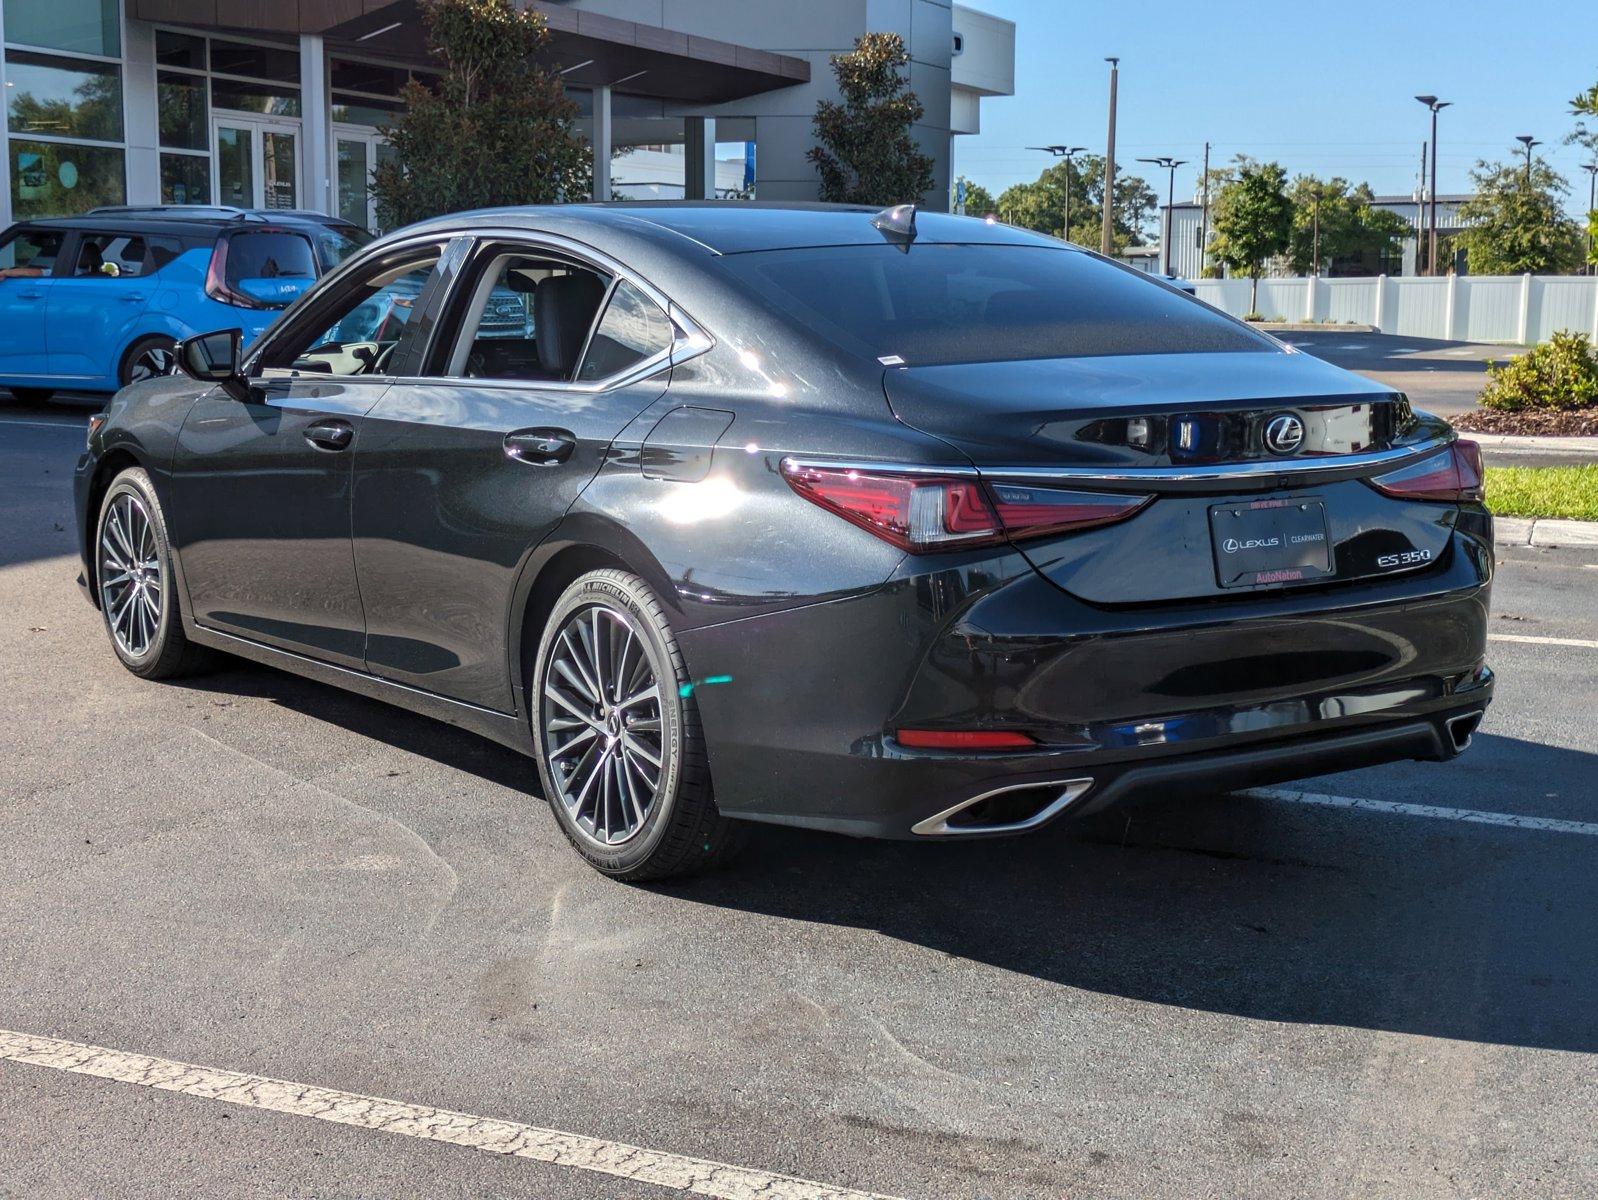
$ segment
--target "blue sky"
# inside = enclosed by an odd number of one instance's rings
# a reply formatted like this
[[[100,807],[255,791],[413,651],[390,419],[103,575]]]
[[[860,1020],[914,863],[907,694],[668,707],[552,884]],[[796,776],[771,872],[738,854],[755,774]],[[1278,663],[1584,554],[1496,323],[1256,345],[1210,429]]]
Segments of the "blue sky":
[[[1428,92],[1455,103],[1440,115],[1439,192],[1465,191],[1468,171],[1478,157],[1507,158],[1519,133],[1532,134],[1547,143],[1536,150],[1566,176],[1584,209],[1588,185],[1579,148],[1561,144],[1573,125],[1568,99],[1598,81],[1598,2],[1587,0],[1397,0],[1386,3],[1288,0],[1274,4],[1226,0],[966,0],[1017,23],[1016,97],[983,100],[981,134],[956,139],[954,169],[994,191],[1036,175],[1049,159],[1025,146],[1065,142],[1102,154],[1106,135],[1108,54],[1121,56],[1117,160],[1144,172],[1164,200],[1165,172],[1130,160],[1166,154],[1193,161],[1176,172],[1177,197],[1192,196],[1204,141],[1212,142],[1212,165],[1242,152],[1281,162],[1291,174],[1340,175],[1384,193],[1411,193],[1430,119],[1413,95]]]

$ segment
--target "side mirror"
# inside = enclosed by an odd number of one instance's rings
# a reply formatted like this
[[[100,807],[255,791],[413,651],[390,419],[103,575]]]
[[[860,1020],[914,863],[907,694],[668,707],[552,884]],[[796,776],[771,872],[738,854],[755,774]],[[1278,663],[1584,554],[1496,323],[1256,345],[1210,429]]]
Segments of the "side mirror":
[[[249,397],[249,388],[241,373],[242,333],[238,328],[196,335],[178,342],[176,349],[177,363],[183,372],[196,380],[220,385],[230,396],[242,401]]]

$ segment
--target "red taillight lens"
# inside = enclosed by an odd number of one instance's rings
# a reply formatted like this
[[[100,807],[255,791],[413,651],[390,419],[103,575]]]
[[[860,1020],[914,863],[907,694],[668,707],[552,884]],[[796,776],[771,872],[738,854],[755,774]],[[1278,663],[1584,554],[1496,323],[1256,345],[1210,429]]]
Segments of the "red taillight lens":
[[[1023,733],[998,731],[953,731],[898,729],[895,738],[903,747],[914,748],[966,750],[1029,749],[1037,745],[1035,739]]]
[[[1010,537],[1034,537],[1119,521],[1141,509],[1153,497],[1104,495],[1055,489],[1004,485],[986,486],[977,479],[842,468],[804,466],[786,461],[782,465],[783,475],[798,494],[907,551],[921,553],[995,543]]]
[[[1369,480],[1371,485],[1386,495],[1401,498],[1449,502],[1478,501],[1484,499],[1484,475],[1480,446],[1473,441],[1461,439],[1454,442],[1448,448],[1421,461]]]

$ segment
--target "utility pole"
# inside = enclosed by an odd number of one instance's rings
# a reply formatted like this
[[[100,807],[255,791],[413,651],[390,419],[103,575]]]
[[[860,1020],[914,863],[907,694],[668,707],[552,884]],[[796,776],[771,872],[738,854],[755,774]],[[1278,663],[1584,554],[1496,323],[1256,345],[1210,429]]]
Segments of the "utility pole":
[[[1442,108],[1449,106],[1453,102],[1443,101],[1432,95],[1418,95],[1414,98],[1428,107],[1431,113],[1431,145],[1429,219],[1428,274],[1435,275],[1437,271],[1437,192],[1438,124],[1437,117]]]
[[[1201,230],[1199,245],[1200,255],[1200,277],[1203,278],[1207,269],[1207,242],[1210,181],[1210,143],[1206,140],[1204,147],[1202,185]]]
[[[1319,277],[1319,239],[1320,233],[1319,226],[1323,187],[1317,183],[1314,194],[1312,246],[1312,275]]]
[[[1532,186],[1532,148],[1542,143],[1531,135],[1518,135],[1515,139],[1523,145],[1525,153],[1525,187],[1529,192]]]
[[[1422,274],[1422,260],[1424,256],[1424,244],[1423,237],[1426,226],[1425,217],[1426,198],[1428,193],[1427,180],[1427,143],[1422,141],[1420,168],[1416,192],[1417,211],[1415,225],[1416,255],[1416,275]]]
[[[1593,263],[1594,253],[1594,222],[1598,220],[1598,187],[1598,160],[1581,166],[1589,175],[1589,195],[1587,241],[1588,274],[1598,273],[1598,264]]]
[[[1069,217],[1072,177],[1071,168],[1074,155],[1085,151],[1085,147],[1077,146],[1051,145],[1028,147],[1028,149],[1046,152],[1064,160],[1065,170],[1065,181],[1063,207],[1063,221],[1062,240],[1069,242]]]
[[[1118,79],[1118,57],[1106,57],[1105,61],[1110,62],[1109,107],[1107,145],[1104,169],[1103,210],[1100,252],[1107,257],[1113,255],[1113,213],[1115,182],[1115,153]]]
[[[1164,274],[1168,277],[1173,276],[1172,259],[1171,234],[1174,228],[1173,215],[1174,191],[1174,168],[1185,164],[1185,160],[1176,160],[1169,155],[1151,158],[1140,158],[1136,161],[1153,164],[1168,170],[1168,194],[1162,242],[1165,262]]]

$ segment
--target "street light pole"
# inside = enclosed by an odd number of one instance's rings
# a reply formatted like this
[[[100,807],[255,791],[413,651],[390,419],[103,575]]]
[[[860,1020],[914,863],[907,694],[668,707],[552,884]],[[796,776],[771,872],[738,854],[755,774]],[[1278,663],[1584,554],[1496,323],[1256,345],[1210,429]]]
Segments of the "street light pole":
[[[1525,153],[1525,185],[1527,190],[1531,190],[1532,182],[1532,150],[1534,146],[1542,143],[1530,135],[1518,135],[1515,139],[1523,145]]]
[[[1069,242],[1069,212],[1071,196],[1072,173],[1071,168],[1074,155],[1085,151],[1086,147],[1070,147],[1061,145],[1027,147],[1028,149],[1046,152],[1064,160],[1065,169],[1065,181],[1063,205],[1063,221],[1062,240]]]
[[[1109,105],[1107,147],[1104,170],[1103,205],[1101,236],[1101,253],[1108,258],[1113,252],[1113,212],[1115,181],[1115,154],[1118,78],[1118,57],[1106,57],[1105,61],[1110,62]]]
[[[1441,101],[1434,95],[1417,95],[1416,100],[1426,105],[1431,113],[1431,127],[1430,198],[1428,260],[1428,275],[1437,274],[1437,175],[1438,114],[1442,108],[1449,106],[1453,102]]]
[[[1581,166],[1589,175],[1589,195],[1587,241],[1588,274],[1598,273],[1598,264],[1594,264],[1594,225],[1598,220],[1598,180],[1598,160]]]
[[[1322,187],[1317,183],[1314,194],[1312,249],[1312,274],[1318,277],[1319,273],[1319,224],[1322,195]]]
[[[1210,144],[1207,140],[1204,146],[1202,185],[1201,230],[1199,243],[1200,257],[1200,277],[1204,278],[1207,267],[1207,252],[1208,213],[1210,198],[1210,170],[1209,166],[1210,154]]]
[[[1164,274],[1169,277],[1173,275],[1171,237],[1174,226],[1173,216],[1174,192],[1174,171],[1178,166],[1185,165],[1185,160],[1176,160],[1169,155],[1151,158],[1140,158],[1136,161],[1153,164],[1168,170],[1168,191],[1164,230],[1162,236],[1165,264]]]

